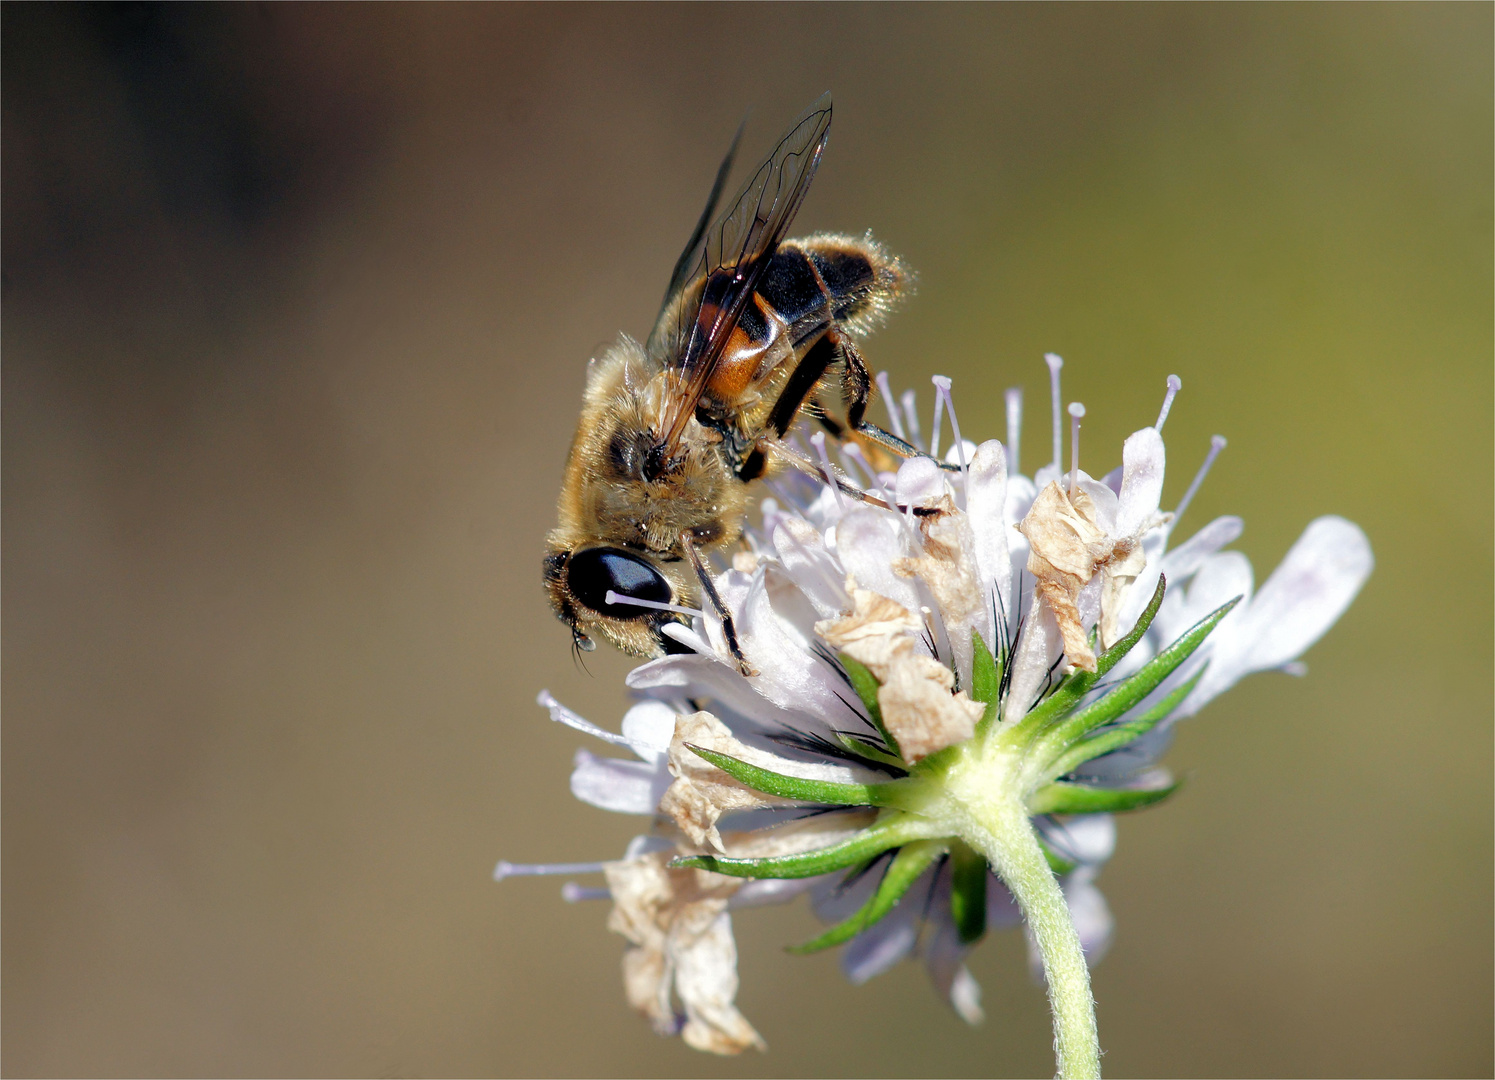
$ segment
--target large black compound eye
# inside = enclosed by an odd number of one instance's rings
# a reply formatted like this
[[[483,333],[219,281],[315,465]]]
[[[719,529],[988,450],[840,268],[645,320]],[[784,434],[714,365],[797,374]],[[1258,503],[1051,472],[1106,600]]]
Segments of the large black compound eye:
[[[567,566],[567,582],[572,595],[582,604],[596,613],[619,619],[636,619],[657,613],[657,609],[624,603],[608,604],[606,598],[609,590],[619,596],[659,603],[670,603],[674,599],[671,587],[659,571],[644,558],[622,550],[609,548],[591,548],[573,555]]]

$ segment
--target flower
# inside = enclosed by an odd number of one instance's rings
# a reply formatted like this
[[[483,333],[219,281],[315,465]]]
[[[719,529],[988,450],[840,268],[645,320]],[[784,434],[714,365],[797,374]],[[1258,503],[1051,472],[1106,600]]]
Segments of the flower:
[[[960,1016],[980,1020],[980,991],[963,960],[987,929],[1025,924],[1035,971],[1047,979],[1063,1074],[1093,1072],[1096,1054],[1087,967],[1105,952],[1113,920],[1094,881],[1115,847],[1113,813],[1158,803],[1177,787],[1159,761],[1174,724],[1254,670],[1297,670],[1296,660],[1345,610],[1373,567],[1369,543],[1356,525],[1335,516],[1316,519],[1259,591],[1244,555],[1224,549],[1241,533],[1241,519],[1222,516],[1174,547],[1171,533],[1225,441],[1218,438],[1188,493],[1173,513],[1160,510],[1165,464],[1162,428],[1180,383],[1172,376],[1160,418],[1124,441],[1121,466],[1097,480],[1078,466],[1080,406],[1071,404],[1071,466],[1060,469],[1059,358],[1049,357],[1055,404],[1054,460],[1029,479],[1018,472],[1021,397],[1009,391],[1009,438],[977,445],[961,438],[947,379],[941,379],[928,451],[882,470],[868,462],[877,447],[845,444],[837,471],[816,435],[822,477],[786,476],[714,586],[734,622],[741,655],[733,655],[719,612],[709,607],[664,630],[688,650],[640,665],[626,679],[637,700],[615,735],[576,716],[545,692],[539,697],[554,719],[632,752],[631,760],[578,751],[570,785],[576,797],[604,809],[650,817],[650,828],[617,861],[579,866],[499,866],[496,874],[601,871],[605,889],[567,888],[569,898],[611,897],[610,927],[625,937],[626,996],[659,1030],[720,1054],[764,1045],[733,1003],[737,982],[731,912],[807,893],[830,929],[795,952],[841,946],[844,973],[858,983],[915,954]],[[910,394],[890,410],[894,433],[924,449]],[[956,442],[939,457],[940,425],[947,412]]]

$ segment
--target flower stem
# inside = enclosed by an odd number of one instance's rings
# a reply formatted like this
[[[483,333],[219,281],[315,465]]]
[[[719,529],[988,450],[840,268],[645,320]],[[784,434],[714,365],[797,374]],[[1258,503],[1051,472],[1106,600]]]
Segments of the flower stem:
[[[1015,897],[1035,938],[1043,963],[1054,1026],[1058,1076],[1067,1080],[1100,1077],[1098,1040],[1088,967],[1063,893],[1044,856],[1023,805],[1015,802],[1009,806],[1005,800],[986,803],[968,819],[965,840],[984,854]]]

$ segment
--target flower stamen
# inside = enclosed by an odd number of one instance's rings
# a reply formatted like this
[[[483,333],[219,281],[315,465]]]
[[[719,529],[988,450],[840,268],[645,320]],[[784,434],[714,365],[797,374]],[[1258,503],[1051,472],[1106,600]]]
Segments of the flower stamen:
[[[1175,374],[1170,374],[1166,380],[1167,390],[1158,418],[1154,426],[1157,431],[1161,432],[1171,409],[1172,404],[1176,395],[1181,388],[1181,379]]]
[[[1053,465],[1056,471],[1062,469],[1062,423],[1061,416],[1060,371],[1063,365],[1063,359],[1055,353],[1046,353],[1044,359],[1050,371],[1052,410]]]
[[[1021,388],[1011,388],[1005,391],[1007,434],[1008,469],[1010,475],[1020,474],[1019,453],[1022,413],[1022,400],[1023,396]]]
[[[838,508],[843,514],[846,510],[845,500],[836,481],[835,475],[826,448],[826,436],[824,432],[818,431],[811,436],[810,440],[820,459],[826,482],[833,492]]]
[[[1085,406],[1079,402],[1072,402],[1068,407],[1068,412],[1071,418],[1072,449],[1071,454],[1071,472],[1069,484],[1069,493],[1072,498],[1077,490],[1079,466],[1079,444],[1081,420],[1085,415]]]
[[[909,440],[916,448],[923,449],[921,433],[918,421],[916,406],[916,392],[911,388],[904,392],[901,398],[902,405],[908,425]]]
[[[689,616],[703,618],[705,613],[700,609],[636,598],[619,594],[612,590],[607,590],[604,599],[609,606],[628,605],[681,614]]]
[[[506,860],[499,860],[493,872],[493,880],[500,881],[510,877],[601,873],[605,870],[603,862],[580,863],[524,864],[511,863]]]
[[[932,432],[929,452],[931,457],[939,460],[939,449],[941,434],[941,424],[945,399],[937,391],[933,417]]]
[[[563,705],[547,690],[542,690],[537,696],[536,703],[550,711],[552,720],[615,745],[631,745],[629,739],[622,735],[605,730],[582,717]]]
[[[956,416],[950,391],[952,381],[946,376],[935,376],[931,379],[937,389],[938,397],[944,404],[949,415],[959,463],[961,468],[966,508],[971,505],[969,485],[969,476],[968,463],[963,440]]]
[[[882,396],[883,402],[891,423],[893,434],[904,441],[908,441],[905,432],[897,402],[892,393],[887,371],[877,373],[876,383]]]
[[[1220,435],[1214,435],[1211,439],[1211,448],[1206,458],[1174,512],[1173,519],[1174,527],[1186,510],[1205,479],[1220,452],[1227,444],[1226,438]]]

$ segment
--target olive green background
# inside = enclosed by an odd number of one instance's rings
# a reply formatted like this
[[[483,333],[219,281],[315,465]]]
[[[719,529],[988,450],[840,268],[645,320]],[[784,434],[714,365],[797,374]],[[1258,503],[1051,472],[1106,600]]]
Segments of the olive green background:
[[[901,386],[948,373],[967,434],[1001,436],[1003,387],[1028,387],[1027,466],[1045,454],[1044,350],[1065,355],[1065,395],[1089,406],[1082,456],[1098,474],[1115,464],[1124,434],[1153,420],[1169,372],[1185,384],[1167,428],[1176,501],[1216,431],[1231,441],[1188,519],[1240,512],[1260,581],[1313,516],[1338,512],[1365,526],[1379,563],[1359,601],[1308,658],[1308,678],[1257,675],[1187,723],[1169,760],[1190,782],[1169,805],[1126,819],[1103,885],[1118,922],[1114,949],[1094,973],[1106,1067],[1112,1075],[1486,1075],[1492,1063],[1492,6],[1087,6],[3,8],[3,1068],[7,1075],[127,1074],[604,1075],[1050,1075],[1049,1021],[1014,932],[989,939],[974,959],[990,1019],[966,1029],[909,963],[859,989],[842,982],[834,956],[785,956],[815,925],[803,905],[738,915],[743,1006],[771,1044],[768,1055],[717,1061],[656,1037],[625,1006],[604,904],[563,905],[555,879],[490,882],[493,862],[615,857],[640,823],[575,803],[566,786],[572,752],[585,742],[532,704],[543,686],[606,726],[622,714],[624,659],[598,652],[579,670],[538,586],[538,563],[588,358],[622,330],[642,336],[737,120],[751,109],[750,158],[826,87],[836,94],[836,124],[801,229],[871,230],[919,271],[918,293],[865,350]]]

